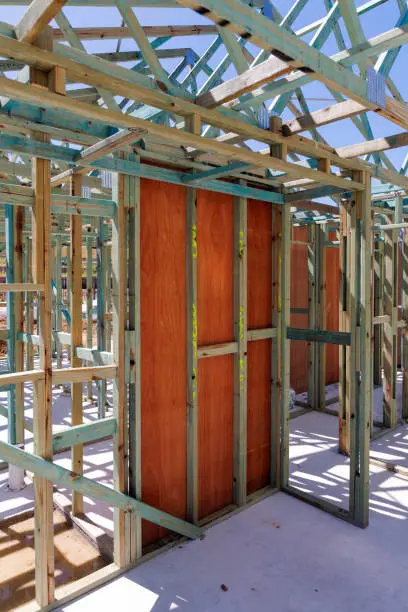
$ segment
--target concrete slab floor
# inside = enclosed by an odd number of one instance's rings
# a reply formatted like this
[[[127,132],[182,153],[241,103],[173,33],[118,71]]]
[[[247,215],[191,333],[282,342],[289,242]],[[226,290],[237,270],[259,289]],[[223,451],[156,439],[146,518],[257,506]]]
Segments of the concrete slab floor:
[[[59,609],[68,612],[106,611],[116,609],[121,611],[154,612],[177,611],[206,612],[216,610],[222,612],[272,611],[277,612],[401,612],[408,609],[406,596],[408,563],[406,551],[408,506],[408,480],[380,471],[374,471],[373,478],[386,497],[371,510],[371,527],[365,530],[354,527],[283,493],[274,495],[209,529],[204,541],[189,542],[151,560],[78,600]]]

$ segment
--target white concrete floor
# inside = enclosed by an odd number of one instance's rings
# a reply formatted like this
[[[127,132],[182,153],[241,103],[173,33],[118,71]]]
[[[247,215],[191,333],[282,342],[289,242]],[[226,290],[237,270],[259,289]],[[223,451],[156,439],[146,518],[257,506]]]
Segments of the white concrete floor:
[[[408,529],[408,479],[391,473],[379,467],[370,466],[370,527],[363,531],[283,493],[276,494],[209,529],[204,541],[186,543],[146,563],[73,603],[60,607],[61,612],[110,611],[114,605],[122,611],[161,612],[176,610],[238,612],[270,610],[274,612],[401,612],[408,609],[406,594],[408,563],[407,547]],[[348,504],[348,460],[337,453],[337,418],[326,414],[308,413],[291,421],[291,483],[299,488],[343,506]],[[372,444],[384,454],[402,465],[408,454],[408,426],[404,426]]]
[[[105,611],[116,609],[121,611],[160,612],[175,610],[197,612],[218,611],[227,612],[362,612],[402,612],[408,609],[407,589],[408,556],[406,551],[408,527],[408,480],[376,469],[372,475],[372,492],[371,526],[363,531],[282,493],[274,495],[209,529],[205,540],[190,542],[161,555],[78,600],[59,609],[69,612]]]
[[[75,612],[94,610],[111,610],[114,605],[119,611],[162,612],[169,610],[219,611],[328,612],[347,611],[394,612],[408,610],[406,595],[408,524],[408,479],[371,465],[370,527],[366,530],[356,528],[287,495],[279,493],[209,529],[204,541],[186,543],[144,564],[96,591],[60,609]],[[345,507],[348,503],[349,461],[337,453],[338,435],[336,417],[314,411],[290,420],[290,481],[297,488]],[[404,425],[371,443],[371,456],[408,467],[408,426]],[[84,474],[109,486],[112,482],[112,452],[110,443],[106,441],[85,447]],[[7,489],[7,472],[0,472],[0,519],[33,507],[32,484],[20,492],[10,493]],[[112,508],[85,498],[85,510],[88,517],[112,534]],[[54,425],[70,424],[70,398],[55,389],[53,407]],[[97,418],[95,406],[86,408],[86,421]],[[58,456],[57,462],[69,468],[70,453]],[[6,435],[6,421],[0,417],[0,439]],[[26,417],[33,416],[29,407]],[[331,396],[336,389],[328,389]],[[31,437],[27,435],[27,449]]]

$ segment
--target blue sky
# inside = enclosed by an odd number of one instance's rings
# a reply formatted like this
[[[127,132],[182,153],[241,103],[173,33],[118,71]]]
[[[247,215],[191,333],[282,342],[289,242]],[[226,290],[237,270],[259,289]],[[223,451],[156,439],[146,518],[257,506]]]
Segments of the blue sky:
[[[64,9],[73,27],[112,26],[121,24],[121,16],[115,8],[85,7],[72,7],[68,6]],[[205,19],[187,9],[140,8],[135,11],[141,23],[145,25],[173,25],[208,23]],[[388,0],[381,6],[363,15],[361,21],[366,38],[370,38],[395,26],[400,14],[397,0]],[[349,119],[320,129],[321,135],[327,139],[332,146],[340,146],[360,142],[365,139]],[[404,99],[408,99],[407,65],[408,61],[408,44],[401,51],[391,71],[390,75]],[[332,103],[331,95],[321,83],[313,82],[302,89],[311,110],[325,107]],[[324,0],[310,0],[292,27],[296,30],[324,16],[326,12]],[[200,55],[208,46],[215,36],[181,37],[165,44],[162,48],[192,46]],[[373,113],[368,114],[375,138],[400,132],[402,129]],[[0,20],[15,24],[24,12],[25,7],[13,6],[1,6],[0,11]],[[85,42],[88,52],[115,51],[117,41],[111,40]],[[390,160],[399,168],[406,154],[405,149],[398,149],[389,153]],[[329,55],[336,53],[338,49],[333,33],[322,48],[324,52]],[[284,16],[293,4],[292,0],[275,0],[274,5]],[[121,50],[135,50],[135,42],[131,39],[124,39],[121,45]],[[339,21],[347,47],[351,46],[344,23]],[[175,60],[165,60],[162,64],[170,71],[175,65]],[[218,53],[211,64],[213,68],[224,54]],[[309,42],[314,33],[304,36],[304,41]],[[293,116],[286,110],[283,115],[285,119]],[[233,76],[235,72],[231,69],[225,76]],[[354,3],[358,6],[364,3],[359,0]]]

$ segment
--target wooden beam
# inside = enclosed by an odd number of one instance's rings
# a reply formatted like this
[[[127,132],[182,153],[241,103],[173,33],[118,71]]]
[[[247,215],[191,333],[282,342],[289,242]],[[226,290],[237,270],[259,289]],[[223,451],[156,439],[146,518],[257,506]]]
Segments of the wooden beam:
[[[336,150],[338,155],[343,158],[349,158],[367,155],[371,153],[389,150],[406,146],[408,145],[408,132],[404,132],[402,133],[366,141],[352,145],[341,147]]]
[[[69,0],[32,0],[32,1],[21,19],[16,26],[15,29],[17,39],[25,42],[32,43],[66,3]]]
[[[79,152],[74,162],[83,164],[91,162],[130,144],[148,132],[144,130],[134,129],[123,129],[105,139],[100,141],[93,145]],[[53,184],[57,184],[58,177],[53,177]]]
[[[90,380],[100,380],[113,379],[115,378],[117,369],[115,365],[108,365],[104,366],[77,367],[57,369],[53,371],[53,381],[56,385],[67,384],[73,384],[71,385],[87,382]]]
[[[177,143],[182,146],[190,145],[198,149],[202,149],[225,155],[229,158],[246,162],[250,165],[276,169],[303,178],[310,178],[316,181],[353,190],[359,190],[363,188],[354,181],[350,181],[334,174],[329,174],[275,158],[273,160],[253,151],[233,146],[194,134],[144,120],[117,112],[73,100],[68,100],[66,96],[60,96],[44,90],[39,90],[15,81],[0,77],[0,90],[15,98],[19,98],[31,103],[51,106],[55,108],[63,108],[89,120],[93,118],[121,127],[142,128],[150,133]],[[302,149],[310,155],[314,154],[322,158],[327,157],[334,163],[342,164],[341,159],[331,153],[329,148],[323,148],[313,143],[308,144],[290,143],[292,149]],[[284,144],[285,138],[254,126],[246,124],[242,129],[252,138],[259,136],[260,140],[274,143]],[[216,113],[216,111],[207,111],[193,104],[194,114],[201,115],[201,111],[205,112]],[[236,129],[240,128],[239,121],[225,120]],[[226,124],[223,118],[220,123]],[[219,123],[211,119],[211,123]]]
[[[289,136],[304,131],[309,131],[314,128],[348,118],[367,111],[366,107],[352,100],[346,100],[346,101],[336,104],[327,107],[285,122],[282,127],[284,135]]]
[[[155,88],[152,79],[145,78],[132,71],[103,60],[97,60],[85,53],[65,47],[60,49],[61,53],[36,53],[32,47],[8,37],[0,35],[0,54],[13,57],[49,70],[58,65],[66,69],[68,77],[93,86],[109,88],[119,95],[130,96],[145,103],[186,117],[192,114],[200,114],[203,123],[208,123],[233,134],[235,138],[237,134],[268,143],[283,143],[286,139],[280,134],[275,134],[244,122],[239,115],[232,118],[217,111],[203,108],[186,99],[169,95]],[[86,109],[85,118],[112,124],[122,128],[136,128],[147,129],[162,139],[168,138],[166,132],[170,129],[165,126],[147,122],[128,115],[116,114],[122,120],[117,124],[106,116],[95,115],[103,109],[74,100],[68,100],[62,97],[58,105],[58,96],[48,102],[52,108],[63,108],[75,113]],[[355,162],[342,163],[330,147],[320,145],[313,141],[303,138],[293,137],[285,142],[290,149],[300,154],[328,157],[338,165],[353,169],[361,169]],[[26,85],[0,77],[0,90],[7,96],[38,105],[46,105],[49,92],[31,92],[30,98]],[[178,143],[186,147],[191,144],[187,141]],[[200,147],[205,150],[209,150],[207,141],[207,147]],[[69,52],[69,58],[63,55]]]
[[[197,104],[207,108],[214,108],[253,90],[268,82],[286,74],[292,70],[286,63],[275,57],[271,58],[247,70],[241,74],[215,87],[209,91],[197,97],[196,102]]]
[[[383,107],[367,99],[367,81],[358,76],[313,47],[307,45],[304,41],[280,27],[273,21],[258,13],[251,7],[237,0],[229,0],[222,2],[215,0],[178,0],[181,4],[192,9],[246,39],[250,39],[252,43],[266,50],[279,55],[293,68],[300,68],[309,73],[317,80],[361,104],[371,110],[377,110],[383,116],[406,129],[408,128],[408,106],[387,96]]]
[[[150,38],[155,37],[165,37],[169,36],[173,37],[186,36],[204,36],[217,33],[216,25],[208,24],[202,25],[165,25],[143,26],[143,30],[146,36]],[[74,31],[78,38],[82,40],[95,40],[99,39],[106,40],[113,39],[132,38],[132,33],[129,27],[124,26],[120,27],[113,26],[111,27],[101,27],[75,28]],[[53,34],[54,40],[63,40],[64,36],[63,32],[57,28],[53,28]]]

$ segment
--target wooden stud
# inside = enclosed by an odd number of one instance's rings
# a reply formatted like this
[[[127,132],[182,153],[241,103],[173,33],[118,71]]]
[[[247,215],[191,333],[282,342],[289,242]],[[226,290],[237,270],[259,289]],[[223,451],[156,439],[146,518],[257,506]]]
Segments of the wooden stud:
[[[281,304],[280,321],[280,414],[281,431],[280,486],[285,489],[289,483],[289,431],[290,409],[290,341],[287,335],[287,331],[290,324],[290,300],[291,256],[291,217],[290,204],[284,204],[282,214],[282,224],[281,231],[282,237],[281,268],[280,299]]]
[[[308,327],[313,330],[316,326],[316,286],[317,282],[316,249],[316,240],[317,224],[311,224],[308,228]],[[308,382],[308,404],[311,409],[316,409],[316,348],[317,346],[315,342],[308,342],[309,353]]]
[[[354,523],[361,527],[368,526],[369,500],[369,458],[372,399],[371,340],[372,328],[371,271],[372,224],[371,207],[371,178],[368,171],[356,177],[366,185],[366,192],[356,194],[356,220],[358,231],[355,242],[356,249],[355,272],[352,276],[351,287],[352,302],[350,306],[351,310],[351,335],[355,340],[351,347],[352,355],[351,416],[350,435],[350,510],[353,514]],[[353,227],[352,229],[352,243],[354,246]]]
[[[270,485],[275,488],[280,486],[280,393],[280,337],[281,295],[280,285],[281,283],[281,238],[282,216],[281,207],[271,206],[271,213],[272,249],[271,255],[272,263],[272,275],[271,279],[272,291],[272,312],[271,314],[273,335],[267,337],[272,337],[271,346],[271,430],[270,434],[271,438],[270,465]]]
[[[99,351],[105,351],[105,293],[106,285],[105,232],[104,218],[100,218],[98,228],[97,251],[97,345]],[[106,407],[106,384],[103,380],[98,383],[98,419],[104,418]]]
[[[234,334],[238,349],[234,359],[234,484],[233,493],[234,501],[237,505],[245,505],[247,493],[247,364],[247,200],[243,198],[234,198]]]
[[[16,207],[14,214],[14,227],[13,231],[14,237],[14,261],[13,265],[15,282],[23,282],[23,239],[24,207]],[[24,370],[24,344],[18,338],[18,332],[24,328],[24,296],[20,293],[16,293],[14,297],[15,323],[15,337],[14,341],[15,361],[15,371],[19,372]],[[24,384],[16,384],[15,389],[16,419],[16,442],[20,443],[24,442]]]
[[[14,207],[8,204],[5,207],[6,252],[6,282],[12,285],[14,281],[14,242],[15,238]],[[7,310],[7,326],[9,333],[7,344],[7,365],[8,371],[12,372],[16,371],[15,354],[16,326],[15,315],[14,292],[8,291],[6,296]],[[15,388],[12,384],[8,393],[8,439],[11,444],[16,444],[16,409]]]
[[[186,274],[187,320],[187,519],[194,524],[198,521],[198,382],[198,357],[197,353],[198,333],[197,298],[197,259],[198,255],[197,228],[197,196],[196,189],[192,187],[186,187]],[[199,115],[192,115],[186,122],[186,130],[199,135],[202,130]]]
[[[129,303],[128,310],[128,339],[129,353],[124,356],[129,360],[130,378],[128,386],[129,408],[129,495],[140,500],[142,496],[141,465],[141,440],[142,436],[141,429],[141,349],[140,340],[141,330],[140,289],[140,212],[141,205],[140,194],[140,178],[122,174],[122,179],[124,183],[124,205],[128,215],[127,219],[128,265],[127,270]],[[133,561],[142,557],[142,523],[139,515],[132,514],[130,528],[130,557]],[[124,158],[137,162],[139,158],[135,155],[122,154]]]
[[[408,318],[408,229],[403,229],[402,254],[402,258],[401,262],[402,266],[402,319],[405,324],[407,324]],[[408,418],[408,329],[406,328],[402,330],[402,383],[402,417],[404,420]]]
[[[125,494],[128,490],[128,470],[126,466],[128,449],[128,425],[127,394],[125,384],[125,312],[127,305],[127,298],[125,281],[127,254],[125,244],[125,213],[123,176],[116,174],[113,178],[113,196],[116,202],[116,212],[112,221],[112,290],[113,304],[113,356],[117,371],[113,384],[113,408],[117,423],[117,431],[114,437],[114,486],[117,491]],[[134,526],[130,514],[115,508],[114,515],[114,560],[120,568],[132,561],[132,548],[129,536],[131,527]]]
[[[73,346],[82,346],[82,219],[80,215],[73,215],[71,218],[71,255],[72,269],[71,292],[71,341]],[[82,383],[78,382],[71,385],[71,397],[72,425],[80,425],[83,421],[83,390]],[[83,473],[83,445],[76,445],[72,447],[72,470],[79,475]],[[73,515],[77,515],[83,512],[83,498],[81,494],[74,491],[72,501],[72,511]],[[74,175],[71,180],[71,195],[82,195],[82,185],[80,176]],[[71,364],[72,368],[80,368],[82,365],[82,360],[77,357],[75,351],[71,350]]]
[[[387,427],[395,427],[397,424],[397,411],[396,390],[397,368],[397,336],[398,310],[397,306],[398,294],[398,289],[397,285],[398,281],[398,236],[399,232],[396,228],[392,230],[384,232],[384,312],[390,319],[384,323],[384,337],[383,354],[384,372],[383,389],[384,425]],[[397,206],[398,197],[396,203],[395,216],[393,213],[386,215],[387,222],[392,223],[393,219],[397,224],[400,220],[400,206]]]
[[[374,317],[378,317],[383,316],[384,312],[383,288],[384,282],[383,273],[384,243],[381,241],[374,243],[374,249],[373,258],[374,262],[373,269],[373,299]],[[373,360],[373,379],[374,385],[379,386],[382,384],[382,357],[383,335],[383,329],[382,325],[374,325]]]
[[[315,302],[316,310],[316,327],[319,329],[325,329],[326,325],[326,261],[325,246],[326,231],[325,226],[321,225],[316,227],[317,270],[318,276],[316,286],[316,298]],[[316,410],[324,410],[325,406],[326,368],[326,348],[325,343],[316,343],[316,360],[315,364],[316,386]]]
[[[87,348],[92,348],[93,344],[93,250],[92,245],[93,241],[92,237],[87,236],[86,239],[86,319],[87,323],[86,328],[86,338]],[[93,398],[92,389],[92,382],[89,382],[87,386],[87,397],[90,402]]]
[[[42,285],[44,289],[37,297],[37,327],[42,340],[39,349],[40,369],[44,371],[44,380],[34,383],[33,405],[34,409],[33,420],[34,453],[47,460],[52,461],[52,352],[51,329],[51,305],[52,301],[51,288],[50,238],[51,220],[50,212],[51,200],[50,177],[50,160],[38,158],[32,158],[32,184],[34,191],[35,205],[32,212],[33,266],[32,276],[34,284]],[[34,480],[35,508],[35,546],[36,568],[35,572],[36,588],[36,598],[39,605],[45,607],[54,600],[55,579],[54,574],[53,515],[52,483],[44,478],[36,476]],[[30,72],[30,83],[48,86],[48,74],[33,68]],[[48,26],[36,43],[42,48],[52,48],[52,31]],[[37,136],[42,142],[46,141],[46,137]]]
[[[344,333],[350,333],[350,304],[351,300],[349,276],[351,263],[350,262],[351,253],[350,246],[350,235],[351,213],[349,204],[341,204],[340,209],[340,287],[339,316],[340,330]],[[339,346],[339,354],[339,452],[349,455],[350,450],[350,360],[351,348],[348,346]]]

